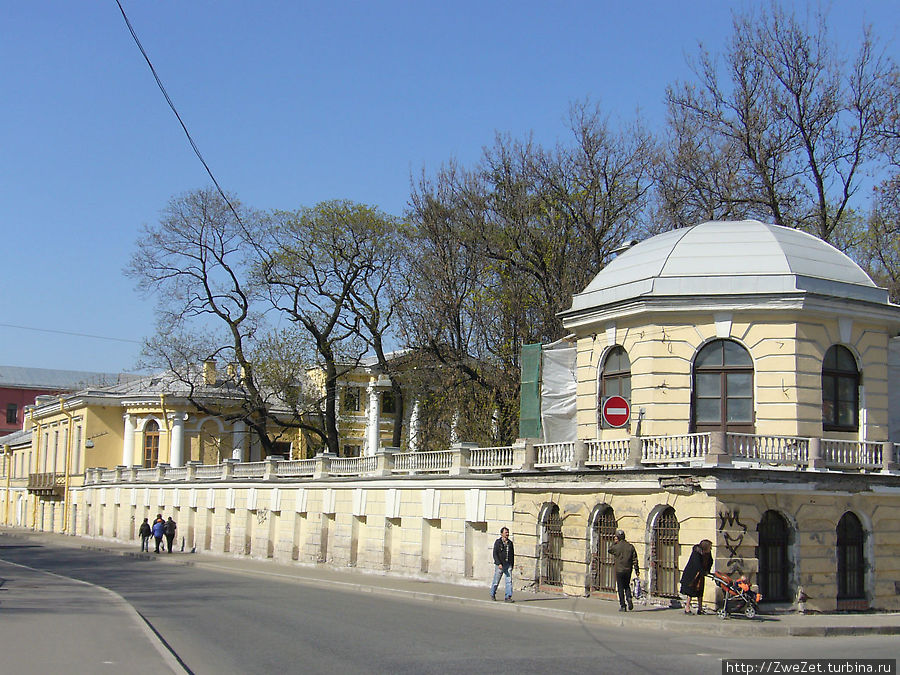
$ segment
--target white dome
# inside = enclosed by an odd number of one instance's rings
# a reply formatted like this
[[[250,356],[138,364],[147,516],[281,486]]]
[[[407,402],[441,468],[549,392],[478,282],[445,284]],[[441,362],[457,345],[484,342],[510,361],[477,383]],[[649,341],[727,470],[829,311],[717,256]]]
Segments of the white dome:
[[[888,304],[887,291],[877,287],[863,270],[845,254],[814,236],[799,230],[749,220],[733,222],[712,221],[660,234],[635,245],[617,257],[599,273],[583,292],[574,296],[572,308],[563,314],[568,315],[637,298],[663,297],[767,296],[804,293]]]

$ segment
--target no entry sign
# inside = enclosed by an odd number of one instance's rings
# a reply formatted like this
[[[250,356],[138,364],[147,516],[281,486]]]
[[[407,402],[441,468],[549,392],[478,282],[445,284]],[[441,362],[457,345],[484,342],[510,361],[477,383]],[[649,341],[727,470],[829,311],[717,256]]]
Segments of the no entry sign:
[[[628,401],[620,396],[611,396],[604,401],[602,407],[602,416],[604,421],[611,427],[621,427],[626,425],[630,418],[630,407]]]

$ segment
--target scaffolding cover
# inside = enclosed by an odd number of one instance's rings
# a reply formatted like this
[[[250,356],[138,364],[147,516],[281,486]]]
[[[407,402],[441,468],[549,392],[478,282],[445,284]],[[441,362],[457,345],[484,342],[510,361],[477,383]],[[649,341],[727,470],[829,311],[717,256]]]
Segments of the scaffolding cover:
[[[539,438],[541,434],[541,395],[540,391],[541,367],[541,344],[530,344],[522,346],[520,363],[521,367],[520,410],[519,437],[524,438]]]
[[[575,441],[577,437],[576,402],[576,347],[569,342],[561,341],[543,347],[542,370],[542,380],[540,390],[540,398],[541,418],[544,442],[550,443]]]

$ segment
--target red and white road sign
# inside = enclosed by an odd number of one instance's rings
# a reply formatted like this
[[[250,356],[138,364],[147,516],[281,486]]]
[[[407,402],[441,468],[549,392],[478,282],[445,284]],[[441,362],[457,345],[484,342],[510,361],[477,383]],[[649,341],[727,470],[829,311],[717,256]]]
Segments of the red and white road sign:
[[[611,427],[621,427],[626,425],[630,418],[630,407],[628,401],[620,396],[610,396],[603,402],[602,409],[602,416],[604,421]]]

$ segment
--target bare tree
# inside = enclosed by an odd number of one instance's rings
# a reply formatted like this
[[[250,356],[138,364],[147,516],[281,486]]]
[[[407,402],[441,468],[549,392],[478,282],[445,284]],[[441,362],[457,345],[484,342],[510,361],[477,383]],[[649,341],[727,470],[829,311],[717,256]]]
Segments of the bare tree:
[[[778,224],[805,229],[828,241],[852,242],[855,237],[846,231],[856,223],[852,213],[852,201],[860,187],[866,170],[879,153],[879,129],[896,73],[896,65],[882,52],[870,29],[864,30],[856,54],[848,61],[829,34],[826,16],[820,13],[805,21],[774,4],[764,11],[734,16],[732,38],[721,61],[703,49],[693,66],[697,81],[670,86],[667,95],[674,126],[672,136],[680,143],[679,133],[686,130],[709,137],[713,151],[723,152],[722,159],[732,162],[739,158],[735,174],[741,185],[722,194],[723,202],[714,212],[727,211],[723,204],[732,203],[739,212],[771,220]],[[690,182],[684,182],[680,190],[692,190]]]

